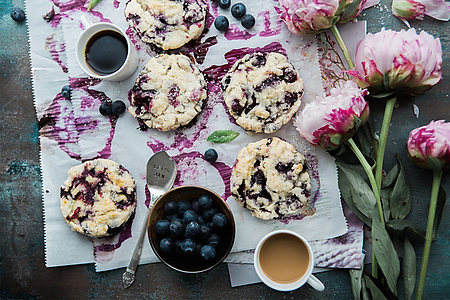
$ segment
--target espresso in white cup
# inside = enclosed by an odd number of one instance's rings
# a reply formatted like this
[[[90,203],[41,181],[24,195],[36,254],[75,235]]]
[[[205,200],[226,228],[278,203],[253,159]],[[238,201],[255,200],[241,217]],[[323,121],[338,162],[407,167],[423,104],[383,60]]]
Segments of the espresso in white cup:
[[[133,44],[123,30],[119,27],[113,24],[105,22],[93,23],[89,22],[84,15],[81,20],[85,28],[77,40],[76,49],[76,55],[78,63],[83,71],[91,77],[113,81],[121,81],[130,77],[135,71],[138,65],[138,54]]]
[[[258,244],[255,250],[254,259],[254,266],[257,274],[263,283],[276,290],[283,291],[291,291],[299,288],[307,282],[315,289],[319,291],[323,291],[325,287],[312,273],[314,265],[314,259],[312,250],[310,244],[300,235],[292,231],[286,230],[279,230],[267,234]]]

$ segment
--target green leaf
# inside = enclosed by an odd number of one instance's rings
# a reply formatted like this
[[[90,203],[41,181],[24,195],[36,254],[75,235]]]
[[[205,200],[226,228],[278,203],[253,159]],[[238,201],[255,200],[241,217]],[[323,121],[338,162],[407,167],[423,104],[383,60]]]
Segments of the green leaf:
[[[341,16],[341,18],[346,19],[354,15],[355,14],[357,9],[361,2],[361,0],[357,0],[352,2],[344,9],[344,11]]]
[[[404,219],[409,213],[411,209],[412,202],[411,201],[411,194],[408,181],[406,175],[406,173],[401,162],[397,155],[396,157],[398,162],[400,166],[400,171],[393,189],[391,196],[390,203],[390,207],[391,215],[393,219]]]
[[[414,291],[416,278],[416,255],[414,249],[412,245],[407,237],[405,237],[403,243],[403,258],[402,262],[403,270],[404,283],[405,295],[405,299],[411,299],[412,295]]]
[[[393,98],[395,94],[395,92],[384,92],[386,93],[375,94],[371,94],[368,96],[378,99],[384,99]]]
[[[327,54],[329,45],[324,32],[323,32],[319,34],[322,44],[323,42],[324,47],[324,51],[323,55],[326,55]]]
[[[366,122],[365,124],[358,129],[353,138],[357,143],[361,151],[365,156],[369,156],[371,152],[372,146],[372,134],[369,122]]]
[[[389,290],[390,289],[386,286],[384,280],[383,282],[379,279],[374,277],[370,274],[369,273],[365,273],[364,275],[364,279],[366,282],[367,287],[371,290],[372,295],[372,299],[376,300],[381,299],[397,300],[399,299],[396,294]]]
[[[376,209],[374,208],[372,218],[372,250],[377,260],[378,264],[382,271],[386,279],[386,281],[391,291],[395,294],[396,292],[397,279],[398,279],[400,272],[400,264],[399,260],[398,255],[394,247],[389,235],[386,230],[385,227],[380,220],[380,218]]]
[[[348,179],[347,186],[342,186],[341,191],[344,189],[349,189],[350,191],[354,206],[367,218],[370,219],[372,214],[372,210],[376,203],[376,199],[371,189],[361,176],[346,165],[341,163],[337,161],[336,163],[342,172]]]
[[[240,134],[236,132],[231,130],[216,130],[209,136],[208,136],[207,140],[208,142],[219,143],[226,143],[231,141],[235,139],[235,138]]]
[[[87,11],[89,11],[103,0],[89,0],[88,7]]]
[[[395,165],[388,173],[384,178],[383,178],[381,187],[383,188],[388,187],[395,183],[397,178],[399,174],[398,165]]]
[[[353,296],[355,300],[360,300],[361,298],[363,285],[364,283],[362,279],[364,271],[364,261],[363,259],[362,265],[360,269],[350,269],[349,272],[351,281],[352,289]]]
[[[372,297],[372,299],[381,300],[388,300],[383,293],[378,287],[372,280],[369,276],[366,275],[365,277],[367,286],[369,289],[371,293]]]
[[[433,240],[437,234],[439,226],[441,222],[444,209],[446,201],[446,193],[442,186],[443,185],[441,185],[439,190],[436,207],[436,211],[434,224],[432,234]]]
[[[389,207],[390,207],[389,203],[391,196],[393,188],[394,187],[389,187],[381,189],[380,193],[381,203],[382,201],[384,219],[387,220],[389,220],[390,216],[390,211]]]
[[[418,225],[408,220],[396,219],[398,220],[391,220],[386,223],[386,228],[390,234],[393,238],[397,238],[401,237],[405,235],[409,238],[416,239],[414,240],[424,241],[425,237],[426,231]]]

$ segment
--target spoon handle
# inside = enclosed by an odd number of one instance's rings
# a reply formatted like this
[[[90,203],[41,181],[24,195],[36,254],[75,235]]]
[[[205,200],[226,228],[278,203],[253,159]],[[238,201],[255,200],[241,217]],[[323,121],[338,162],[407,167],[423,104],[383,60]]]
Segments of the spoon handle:
[[[122,277],[122,282],[125,289],[131,286],[135,279],[135,273],[139,262],[143,247],[143,243],[146,232],[147,231],[148,221],[151,209],[156,201],[160,196],[152,192],[150,204],[146,212],[142,226],[131,258],[127,268]]]

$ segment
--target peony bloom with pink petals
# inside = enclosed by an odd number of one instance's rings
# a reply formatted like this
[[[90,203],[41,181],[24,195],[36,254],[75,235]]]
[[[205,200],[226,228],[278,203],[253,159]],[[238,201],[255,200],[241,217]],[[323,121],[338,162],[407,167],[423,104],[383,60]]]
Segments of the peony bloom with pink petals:
[[[328,29],[337,23],[346,23],[353,20],[360,14],[363,9],[377,4],[380,0],[362,0],[361,2],[354,0],[279,0],[279,7],[275,7],[281,18],[285,23],[290,31],[299,35],[303,35],[319,33]]]
[[[423,31],[419,34],[416,33],[415,29],[403,30],[399,32],[383,29],[375,34],[367,34],[365,38],[358,43],[355,56],[355,70],[348,71],[361,88],[367,88],[371,94],[397,93],[414,95],[423,93],[430,89],[441,80],[442,52],[440,40]]]
[[[367,121],[369,116],[369,104],[363,99],[367,91],[359,88],[353,81],[348,81],[344,83],[342,88],[333,88],[328,97],[320,98],[306,105],[304,109],[297,116],[294,122],[299,133],[314,146],[319,146],[327,150],[334,150],[353,136],[357,129]]]
[[[450,21],[450,7],[448,3],[443,0],[393,0],[392,5],[392,11],[395,16],[407,20],[416,19],[423,20],[425,14],[438,20],[443,21]]]
[[[407,143],[407,152],[408,156],[417,166],[438,171],[450,169],[450,124],[442,120],[437,121],[431,121],[428,125],[417,128],[411,131]]]

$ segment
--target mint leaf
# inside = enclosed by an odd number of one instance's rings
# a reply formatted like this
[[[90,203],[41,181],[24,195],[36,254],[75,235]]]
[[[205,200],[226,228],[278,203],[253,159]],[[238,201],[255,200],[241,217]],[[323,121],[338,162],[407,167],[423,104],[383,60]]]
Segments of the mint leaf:
[[[103,0],[89,0],[88,7],[87,11],[91,10],[94,7],[102,1]]]
[[[226,143],[231,141],[235,139],[235,138],[240,134],[236,132],[231,130],[216,130],[209,136],[208,136],[207,140],[208,142],[219,143]]]

